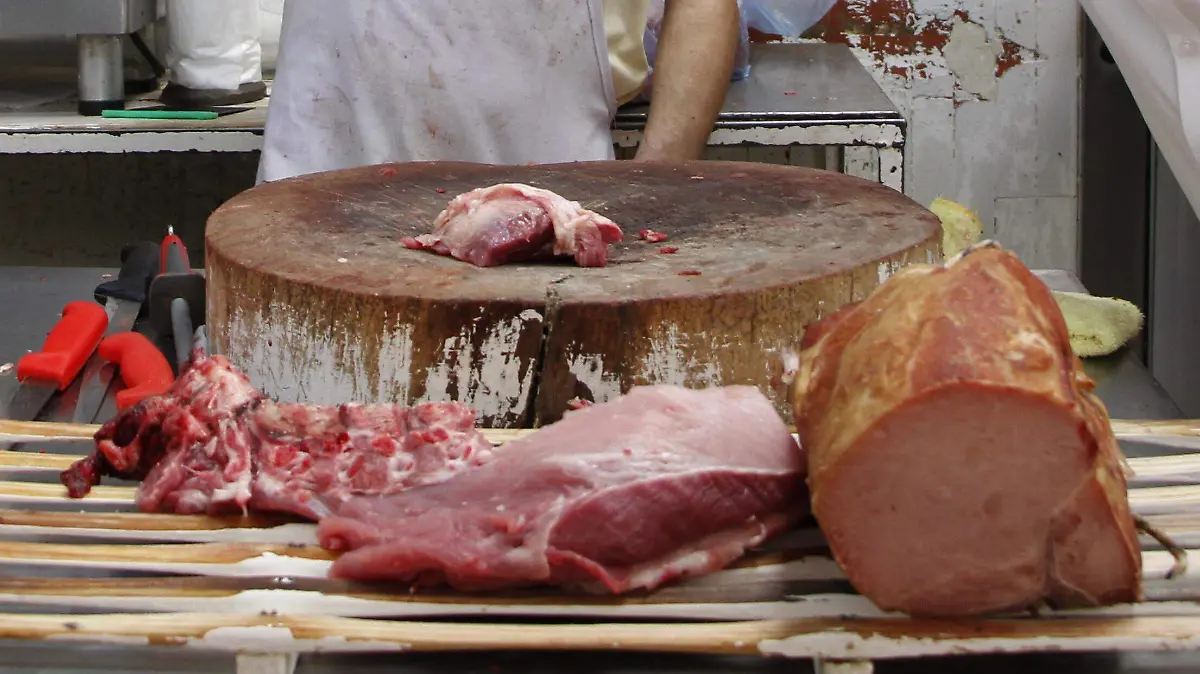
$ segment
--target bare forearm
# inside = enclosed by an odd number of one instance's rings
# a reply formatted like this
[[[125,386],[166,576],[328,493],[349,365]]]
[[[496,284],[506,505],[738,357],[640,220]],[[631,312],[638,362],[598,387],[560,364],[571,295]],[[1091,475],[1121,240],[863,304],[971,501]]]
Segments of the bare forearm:
[[[653,97],[643,141],[637,154],[639,160],[683,160],[700,158],[724,101],[728,86],[738,39],[738,12],[736,0],[667,0],[654,71]]]

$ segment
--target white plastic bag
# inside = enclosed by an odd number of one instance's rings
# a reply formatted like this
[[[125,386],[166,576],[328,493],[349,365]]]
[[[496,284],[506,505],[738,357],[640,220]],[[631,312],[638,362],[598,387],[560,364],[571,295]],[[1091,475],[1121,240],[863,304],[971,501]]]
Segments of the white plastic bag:
[[[785,38],[799,38],[826,15],[837,0],[742,0],[744,18],[750,28],[768,35],[778,35]]]
[[[167,19],[169,38],[168,59],[172,82],[193,89],[236,90],[242,85],[262,80],[262,50],[260,40],[260,0],[167,0]]]

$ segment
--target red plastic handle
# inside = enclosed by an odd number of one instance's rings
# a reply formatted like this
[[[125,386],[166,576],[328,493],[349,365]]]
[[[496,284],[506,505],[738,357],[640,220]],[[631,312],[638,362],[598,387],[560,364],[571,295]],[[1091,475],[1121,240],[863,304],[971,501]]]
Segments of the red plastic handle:
[[[175,379],[171,366],[160,350],[143,334],[132,332],[123,332],[105,338],[99,345],[98,354],[104,360],[116,364],[120,369],[120,375],[127,387],[116,395],[118,411],[128,409],[147,397],[164,393],[170,388]]]
[[[55,382],[60,391],[69,386],[97,346],[108,326],[108,317],[104,307],[94,302],[76,301],[65,305],[62,316],[49,333],[40,351],[27,354],[18,361],[17,376],[21,382],[29,378],[39,380]]]
[[[190,263],[186,247],[180,238],[173,233],[169,233],[164,239],[161,245],[160,252],[160,273],[168,273],[169,271],[180,272],[186,272],[191,270]],[[171,253],[174,248],[177,256],[180,261],[183,269],[169,270],[169,261]]]

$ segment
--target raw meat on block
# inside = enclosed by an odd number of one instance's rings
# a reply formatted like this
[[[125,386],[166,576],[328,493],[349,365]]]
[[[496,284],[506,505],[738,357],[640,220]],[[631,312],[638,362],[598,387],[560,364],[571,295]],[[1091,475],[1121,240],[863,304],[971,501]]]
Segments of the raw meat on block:
[[[439,484],[416,487],[390,496],[353,498],[318,526],[321,545],[346,552],[333,564],[331,575],[342,578],[440,584],[468,591],[552,584],[619,593],[719,570],[808,512],[804,456],[770,402],[755,388],[738,386],[697,390],[661,385],[636,388],[617,400],[568,412],[563,419],[504,447],[492,461]]]
[[[97,450],[62,473],[62,479],[72,497],[82,497],[106,475],[143,481],[136,493],[136,505],[144,512],[200,513],[217,514],[252,509],[290,513],[317,520],[354,495],[386,493],[443,480],[491,458],[492,446],[474,426],[474,411],[459,403],[423,403],[411,408],[387,404],[348,404],[327,406],[274,403],[252,387],[248,379],[221,356],[196,358],[167,394],[148,398],[103,426],[96,435]]]
[[[881,608],[921,617],[959,617],[1028,609],[1045,601],[1057,607],[1093,606],[1141,600],[1141,558],[1119,450],[1106,412],[1071,348],[1067,328],[1050,290],[1011,253],[989,242],[968,249],[942,267],[922,265],[901,270],[859,304],[846,307],[807,330],[792,393],[797,430],[808,457],[813,512],[836,559],[855,587]]]
[[[607,262],[609,244],[622,241],[623,233],[614,222],[550,191],[522,184],[508,183],[474,190],[454,197],[435,221],[433,233],[403,239],[407,248],[428,250],[484,267],[563,256],[572,256],[578,265],[588,267],[604,266]]]

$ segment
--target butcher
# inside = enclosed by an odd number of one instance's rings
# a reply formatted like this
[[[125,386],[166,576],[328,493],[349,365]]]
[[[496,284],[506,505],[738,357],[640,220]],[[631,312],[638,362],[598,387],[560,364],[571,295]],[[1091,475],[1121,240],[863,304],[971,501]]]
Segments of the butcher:
[[[549,163],[614,159],[610,127],[617,107],[633,99],[642,88],[648,69],[643,40],[650,0],[507,0],[500,2],[437,0],[289,0],[285,5],[277,67],[259,169],[259,182],[378,163],[440,160],[506,164]],[[655,67],[654,101],[637,157],[641,160],[682,160],[699,158],[724,100],[738,37],[737,0],[667,0]]]

